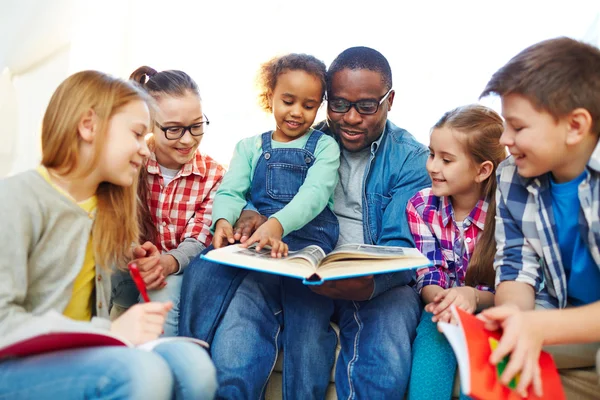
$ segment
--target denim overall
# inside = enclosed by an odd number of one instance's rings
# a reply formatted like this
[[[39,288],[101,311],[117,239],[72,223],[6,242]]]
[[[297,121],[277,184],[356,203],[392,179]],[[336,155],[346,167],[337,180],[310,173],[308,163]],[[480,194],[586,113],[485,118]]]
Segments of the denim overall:
[[[271,131],[262,134],[262,153],[255,168],[250,195],[250,200],[260,214],[269,217],[284,208],[298,192],[306,177],[309,168],[314,164],[315,158],[314,154],[317,144],[323,133],[315,129],[311,134],[304,148],[271,148]],[[288,244],[290,250],[298,250],[309,245],[318,245],[327,253],[333,250],[337,242],[339,234],[339,224],[337,218],[328,206],[315,218],[300,229],[286,235],[282,240]]]
[[[273,299],[270,308],[283,310],[281,323],[284,327],[280,340],[284,350],[284,390],[286,398],[324,398],[334,358],[336,340],[329,323],[334,310],[334,300],[315,293],[298,279],[286,277],[277,277],[280,285],[269,285],[274,280],[272,275],[259,278],[266,288],[274,288],[269,297]],[[262,133],[262,154],[257,163],[252,181],[250,200],[261,214],[268,217],[285,207],[294,198],[305,179],[309,168],[314,164],[315,158],[314,154],[317,144],[323,133],[315,129],[312,133],[303,149],[271,148],[271,132]],[[339,234],[339,224],[336,216],[328,206],[319,215],[300,229],[286,235],[283,239],[292,251],[314,244],[319,245],[327,254],[336,246]],[[299,336],[313,338],[311,349],[315,351],[307,351],[304,346],[306,339],[298,340]]]

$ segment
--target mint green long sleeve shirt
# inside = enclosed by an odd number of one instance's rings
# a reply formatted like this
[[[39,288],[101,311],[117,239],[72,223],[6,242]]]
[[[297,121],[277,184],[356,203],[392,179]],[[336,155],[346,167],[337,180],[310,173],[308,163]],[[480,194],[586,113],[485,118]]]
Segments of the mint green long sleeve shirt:
[[[290,202],[281,210],[271,216],[280,222],[284,231],[284,236],[301,228],[313,219],[327,206],[333,210],[333,194],[337,184],[340,152],[337,142],[329,136],[323,135],[318,141],[315,151],[315,162],[309,169],[305,180],[298,192]],[[250,192],[255,169],[262,152],[261,134],[242,140],[237,144],[227,172],[215,196],[212,213],[213,219],[212,232],[217,221],[223,218],[234,225],[246,204],[246,195]],[[311,132],[295,140],[285,143],[272,140],[272,148],[304,148],[310,136],[315,131]]]

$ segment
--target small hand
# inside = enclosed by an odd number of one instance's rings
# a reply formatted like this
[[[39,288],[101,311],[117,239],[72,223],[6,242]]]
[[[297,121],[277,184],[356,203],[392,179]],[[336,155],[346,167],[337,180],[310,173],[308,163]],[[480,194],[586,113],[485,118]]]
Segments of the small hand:
[[[330,298],[339,299],[359,301],[369,300],[373,294],[374,288],[374,277],[371,275],[355,278],[329,281],[325,281],[322,285],[314,286],[310,286],[311,290],[316,293]]]
[[[496,349],[492,353],[489,360],[494,366],[510,353],[510,359],[499,380],[505,385],[508,385],[514,376],[520,372],[520,378],[516,389],[522,396],[526,398],[528,387],[533,384],[534,393],[538,396],[542,396],[542,390],[541,373],[539,365],[539,359],[544,341],[544,324],[539,321],[539,311],[521,311],[515,306],[507,305],[488,309],[483,311],[480,318],[486,322],[486,328],[502,327],[503,333]]]
[[[132,248],[132,253],[133,259],[141,258],[146,257],[150,257],[160,255],[160,252],[156,246],[148,241],[141,245],[137,245]]]
[[[212,243],[214,248],[217,249],[223,247],[228,244],[232,244],[235,242],[233,233],[233,229],[231,225],[227,220],[222,218],[218,220],[215,227],[215,231]]]
[[[267,217],[262,215],[257,212],[249,210],[244,210],[241,214],[234,226],[234,237],[235,241],[239,241],[240,243],[244,243],[261,225],[267,221]]]
[[[147,303],[137,304],[131,307],[121,316],[111,323],[110,332],[123,337],[136,345],[142,344],[155,339],[163,332],[163,326],[168,312],[174,305],[170,302],[165,303],[153,302]]]
[[[241,246],[246,248],[252,244],[258,242],[256,249],[258,251],[267,245],[271,245],[271,256],[275,258],[280,258],[288,255],[288,245],[281,240],[283,232],[283,228],[276,218],[271,218],[259,227]]]
[[[470,287],[456,287],[454,288],[446,289],[436,294],[432,302],[425,306],[425,310],[434,314],[432,321],[437,322],[441,321],[446,322],[450,322],[452,318],[450,307],[453,303],[457,307],[462,309],[472,314],[477,309],[477,299],[475,291],[477,289]]]
[[[141,276],[148,290],[154,290],[163,288],[166,284],[165,278],[166,276],[166,271],[160,263],[161,259],[161,255],[154,255],[154,256],[139,258],[134,260],[136,263]]]

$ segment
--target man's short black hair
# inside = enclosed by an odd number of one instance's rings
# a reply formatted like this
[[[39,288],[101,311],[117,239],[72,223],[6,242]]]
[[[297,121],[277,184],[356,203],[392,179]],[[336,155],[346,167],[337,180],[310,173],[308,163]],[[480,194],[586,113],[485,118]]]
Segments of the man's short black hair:
[[[391,68],[386,58],[378,51],[368,47],[359,46],[349,48],[340,53],[331,64],[327,73],[327,90],[330,91],[331,87],[331,82],[334,74],[344,69],[348,69],[355,70],[364,69],[380,73],[386,91],[392,89],[392,77]]]

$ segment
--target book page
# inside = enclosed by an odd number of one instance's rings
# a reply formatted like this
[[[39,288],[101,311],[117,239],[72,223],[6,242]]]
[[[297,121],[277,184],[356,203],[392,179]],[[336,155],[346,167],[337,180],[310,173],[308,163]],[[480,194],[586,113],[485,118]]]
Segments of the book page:
[[[271,257],[270,248],[264,248],[257,252],[254,245],[247,249],[239,246],[241,245],[232,245],[211,251],[202,256],[204,259],[230,266],[252,270],[304,279],[312,275],[316,268],[313,264],[319,256],[319,251],[322,252],[316,245],[316,249],[305,249],[295,252],[289,252],[288,257],[276,258]]]
[[[320,247],[315,245],[311,245],[304,248],[300,250],[294,252],[290,251],[288,257],[285,259],[293,259],[300,258],[306,260],[310,262],[312,266],[318,266],[321,260],[325,258],[325,253]]]
[[[418,257],[392,258],[370,259],[364,258],[335,260],[324,263],[318,268],[317,273],[323,280],[352,278],[355,277],[409,270],[430,266],[431,262],[425,256],[421,255]]]
[[[180,341],[195,343],[208,350],[209,344],[204,341],[194,338],[188,337],[163,337],[158,339],[147,342],[141,345],[138,345],[137,348],[146,351],[152,351],[156,347],[164,343]]]
[[[470,364],[466,345],[464,335],[461,328],[455,325],[443,322],[439,322],[438,324],[442,330],[443,334],[445,335],[453,350],[456,357],[459,368],[459,376],[462,390],[466,393],[470,393],[471,389],[470,378]]]
[[[345,244],[338,247],[328,254],[322,262],[323,265],[337,260],[354,259],[396,259],[408,257],[418,257],[423,255],[416,249],[404,247],[390,246],[383,246],[360,244]]]

